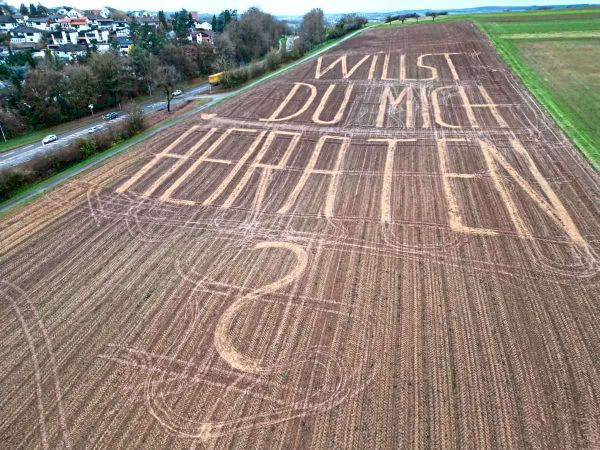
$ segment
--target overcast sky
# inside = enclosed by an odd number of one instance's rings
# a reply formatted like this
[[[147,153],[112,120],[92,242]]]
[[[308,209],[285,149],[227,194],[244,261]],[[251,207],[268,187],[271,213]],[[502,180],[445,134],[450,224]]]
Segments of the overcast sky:
[[[257,6],[269,13],[280,15],[294,15],[301,14],[315,7],[320,7],[327,13],[362,12],[381,12],[405,9],[440,9],[485,6],[526,6],[531,5],[572,4],[581,3],[586,0],[495,0],[491,1],[479,0],[426,0],[411,2],[400,2],[388,0],[330,0],[326,2],[317,0],[236,0],[214,1],[172,0],[168,2],[161,0],[122,0],[118,1],[102,0],[63,0],[68,1],[70,5],[82,9],[95,9],[104,6],[109,6],[126,11],[142,9],[153,11],[161,10],[174,11],[183,8],[201,13],[217,13],[223,9],[237,9],[242,12],[251,6]],[[64,5],[61,0],[41,1],[46,6],[50,7]],[[8,3],[18,7],[22,0],[9,0]],[[23,0],[27,5],[33,0]],[[38,0],[32,2],[37,4]]]

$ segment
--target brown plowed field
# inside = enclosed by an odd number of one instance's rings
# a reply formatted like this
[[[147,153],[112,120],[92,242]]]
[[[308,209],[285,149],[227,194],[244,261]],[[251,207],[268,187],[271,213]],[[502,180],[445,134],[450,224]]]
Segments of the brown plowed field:
[[[503,63],[487,40],[468,22],[372,30],[291,71],[166,132],[0,219],[0,440],[2,448],[358,448],[587,448],[600,447],[600,178],[543,113]]]

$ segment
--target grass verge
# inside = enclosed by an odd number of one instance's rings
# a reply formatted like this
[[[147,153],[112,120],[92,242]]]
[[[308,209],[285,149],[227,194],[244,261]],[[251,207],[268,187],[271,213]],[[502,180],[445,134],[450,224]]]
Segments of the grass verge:
[[[70,178],[71,174],[79,173],[82,169],[93,166],[97,163],[117,154],[155,134],[159,130],[165,128],[178,121],[179,117],[167,117],[157,122],[151,115],[145,117],[149,124],[147,128],[125,139],[120,139],[108,147],[87,157],[76,157],[76,161],[72,162],[58,160],[58,170],[51,166],[44,167],[39,174],[29,169],[17,168],[8,170],[0,175],[6,176],[11,174],[6,172],[18,172],[29,171],[34,172],[24,183],[11,191],[8,196],[0,201],[0,210],[15,199],[26,197],[32,192],[38,190],[40,194],[54,186],[60,181]],[[210,97],[193,102],[193,111],[211,102]],[[62,154],[70,156],[77,151],[73,147],[58,151]],[[167,115],[163,111],[152,114],[159,115]],[[189,104],[179,108],[185,109]],[[52,159],[57,163],[53,156],[49,158]]]
[[[600,116],[600,80],[597,76],[600,71],[600,51],[588,50],[600,47],[600,37],[577,37],[577,33],[595,33],[600,31],[600,8],[570,8],[570,9],[483,14],[455,15],[448,16],[437,21],[470,20],[488,37],[504,60],[536,99],[596,170],[600,170]]]

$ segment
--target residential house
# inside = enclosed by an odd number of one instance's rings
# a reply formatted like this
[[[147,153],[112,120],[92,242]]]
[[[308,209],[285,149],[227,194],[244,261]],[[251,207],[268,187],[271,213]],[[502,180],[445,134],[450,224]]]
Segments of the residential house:
[[[116,39],[116,43],[117,47],[122,54],[124,55],[128,55],[129,53],[130,48],[132,44],[132,40],[128,37],[117,37]]]
[[[0,32],[2,32],[6,33],[19,26],[18,22],[17,21],[14,17],[7,15],[0,15]]]
[[[113,30],[114,23],[112,19],[108,18],[100,18],[102,19],[97,19],[97,23],[98,29],[105,30]]]
[[[47,17],[55,24],[56,24],[57,28],[60,24],[60,19],[64,18],[66,16],[59,14],[51,14]]]
[[[78,57],[82,57],[86,55],[87,50],[85,46],[68,43],[69,44],[64,44],[58,47],[52,51],[53,55],[58,58],[62,60],[73,61],[77,59]]]
[[[81,31],[89,30],[90,26],[87,18],[85,17],[81,17],[72,19],[70,24],[73,29]]]
[[[9,32],[11,39],[11,46],[16,45],[20,47],[32,47],[41,42],[43,35],[44,31],[36,28],[21,25],[13,29]]]
[[[90,46],[96,46],[100,44],[109,44],[110,32],[107,30],[103,30],[93,29],[95,30],[77,31],[71,31],[67,32],[64,30],[52,32],[49,36],[48,39],[47,47],[54,50],[63,45],[68,44]]]
[[[102,43],[108,43],[110,34],[108,30],[99,30],[95,29],[95,30],[82,31],[78,32],[78,44],[92,45]]]
[[[84,31],[90,29],[90,26],[86,17],[71,18],[67,16],[59,20],[60,25],[62,29],[69,30],[79,30]]]
[[[194,24],[196,29],[203,30],[212,31],[212,25],[206,21],[202,22],[195,21],[195,23]]]
[[[192,29],[190,32],[190,36],[188,36],[188,40],[190,40],[193,42],[200,43],[204,42],[208,43],[212,45],[214,44],[214,33],[209,30],[198,30]]]
[[[83,13],[79,10],[74,8],[72,9],[70,9],[65,15],[70,18],[73,19],[80,18],[78,17],[83,17]]]
[[[32,27],[40,29],[46,31],[50,31],[59,27],[59,24],[55,22],[49,17],[31,17],[26,20],[26,25]]]
[[[214,32],[210,30],[200,30],[199,34],[201,35],[202,42],[206,42],[212,45],[214,45]]]
[[[98,27],[99,25],[99,20],[103,19],[100,15],[88,13],[86,10],[86,16],[88,20],[88,25],[89,23],[90,27]]]
[[[110,43],[101,43],[93,46],[96,50],[100,54],[108,52],[111,48],[111,47]]]
[[[115,31],[120,28],[129,28],[129,21],[126,19],[113,19],[113,30]]]
[[[47,44],[47,48],[57,48],[61,45],[67,44],[71,41],[69,37],[64,30],[58,31],[52,31],[48,37]]]
[[[17,13],[12,15],[12,17],[16,20],[18,24],[23,25],[25,25],[26,19],[26,17],[19,13]]]
[[[113,19],[113,25],[112,29],[118,38],[119,37],[128,37],[130,34],[130,30],[129,21],[125,19]]]
[[[141,25],[147,25],[154,28],[158,28],[160,24],[158,17],[154,16],[145,16],[137,18],[137,20],[140,24]]]
[[[117,29],[113,32],[115,33],[117,37],[123,37],[125,38],[130,36],[130,31],[129,27],[124,27],[122,28],[115,28]]]
[[[144,17],[149,17],[154,15],[152,12],[144,10],[141,10],[137,11],[133,11],[129,13],[132,16],[137,18]]]

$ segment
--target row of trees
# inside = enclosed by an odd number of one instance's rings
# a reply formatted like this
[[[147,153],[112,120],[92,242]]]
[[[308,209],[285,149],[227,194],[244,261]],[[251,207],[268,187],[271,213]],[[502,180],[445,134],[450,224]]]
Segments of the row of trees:
[[[167,23],[163,12],[159,16],[160,26],[156,28],[141,24],[134,18],[130,24],[130,35],[133,44],[128,56],[121,55],[116,48],[100,55],[90,45],[87,55],[72,63],[66,64],[56,59],[48,51],[44,60],[33,59],[31,52],[16,52],[9,55],[5,64],[0,64],[0,79],[4,87],[0,87],[0,122],[9,138],[25,131],[53,125],[89,114],[88,104],[93,104],[96,111],[119,104],[125,99],[144,94],[164,93],[170,106],[171,93],[179,81],[198,77],[228,66],[229,61],[218,63],[219,59],[214,47],[207,43],[191,43],[187,38],[190,29],[193,25],[190,14],[184,9],[175,14],[171,23]],[[168,33],[172,30],[175,34],[175,39],[171,39]]]
[[[28,7],[23,3],[21,3],[19,11],[22,15],[26,15],[30,17],[36,17],[47,14],[49,13],[49,9],[39,3],[37,6],[32,3]]]
[[[424,14],[428,17],[432,17],[432,20],[435,21],[435,18],[439,16],[444,16],[448,14],[448,12],[444,11],[439,12],[431,11]]]
[[[213,31],[218,33],[223,32],[228,23],[237,20],[237,10],[232,10],[226,9],[219,14],[219,16],[213,15],[211,23]]]
[[[342,16],[338,22],[328,27],[325,22],[323,11],[319,8],[315,8],[303,16],[299,31],[300,41],[297,43],[303,52],[328,39],[333,39],[338,38],[353,31],[361,28],[367,23],[367,19],[361,16],[354,14],[349,14]]]
[[[241,15],[237,20],[231,20],[226,26],[223,33],[217,36],[215,44],[218,52],[222,54],[232,62],[240,64],[246,64],[256,59],[263,57],[268,51],[274,47],[279,38],[283,35],[291,33],[289,26],[285,23],[266,13],[255,7],[252,7]]]
[[[271,33],[265,32],[261,39],[264,45],[255,42],[251,44],[256,49],[255,53],[259,54],[266,50],[268,53],[264,59],[232,70],[226,70],[223,79],[224,86],[229,88],[238,86],[251,79],[256,78],[269,71],[275,70],[282,64],[299,58],[312,48],[328,39],[334,39],[360,28],[366,24],[366,19],[352,14],[344,16],[335,24],[331,26],[326,25],[322,9],[314,9],[304,15],[299,30],[299,36],[294,41],[294,45],[289,52],[286,47],[286,39],[282,39],[279,51],[273,49],[273,39],[284,32],[287,33],[287,25],[277,21],[270,17],[263,17],[263,24]],[[243,63],[249,59],[254,59],[246,55],[238,56],[239,62]],[[250,10],[249,13],[255,14],[262,13]],[[237,27],[230,29],[237,32]],[[243,23],[243,16],[239,23]],[[230,30],[228,26],[226,31]]]
[[[90,102],[100,108],[116,104],[123,98],[131,95],[136,89],[136,75],[128,59],[112,51],[102,54],[93,54],[85,64],[74,64],[56,68],[52,63],[42,63],[25,73],[15,71],[12,75],[13,83],[2,91],[1,101],[5,107],[0,110],[0,119],[9,133],[14,134],[25,129],[56,124],[89,113],[88,106]]]
[[[387,16],[385,23],[389,23],[400,20],[403,25],[405,20],[413,18],[418,22],[418,21],[421,16],[417,13],[409,13],[407,14],[397,15],[391,16]],[[426,17],[432,17],[432,20],[435,21],[435,17],[442,16],[449,14],[445,11],[438,12],[430,11],[425,14]]]
[[[178,81],[192,79],[222,70],[228,74],[226,85],[234,86],[274,68],[286,61],[299,58],[308,50],[327,39],[338,37],[362,26],[367,22],[364,18],[353,15],[344,16],[339,22],[331,26],[326,26],[322,9],[314,9],[305,15],[300,26],[300,34],[291,52],[276,52],[280,37],[292,33],[288,25],[257,8],[251,8],[239,16],[235,10],[226,10],[213,19],[223,31],[215,35],[215,45],[191,43],[188,39],[189,30],[193,25],[191,15],[184,9],[175,14],[169,24],[163,14],[159,14],[160,26],[156,28],[141,24],[133,18],[130,25],[130,36],[133,42],[128,56],[121,55],[117,49],[101,54],[89,49],[88,54],[74,63],[65,64],[53,58],[49,51],[43,61],[35,60],[29,52],[12,53],[4,64],[0,65],[0,77],[5,87],[0,87],[0,122],[9,136],[14,136],[24,131],[54,125],[89,113],[88,105],[93,104],[96,111],[120,104],[123,100],[138,95],[162,92],[170,104],[171,94]],[[172,30],[176,38],[168,36]],[[266,56],[266,60],[256,62]]]

